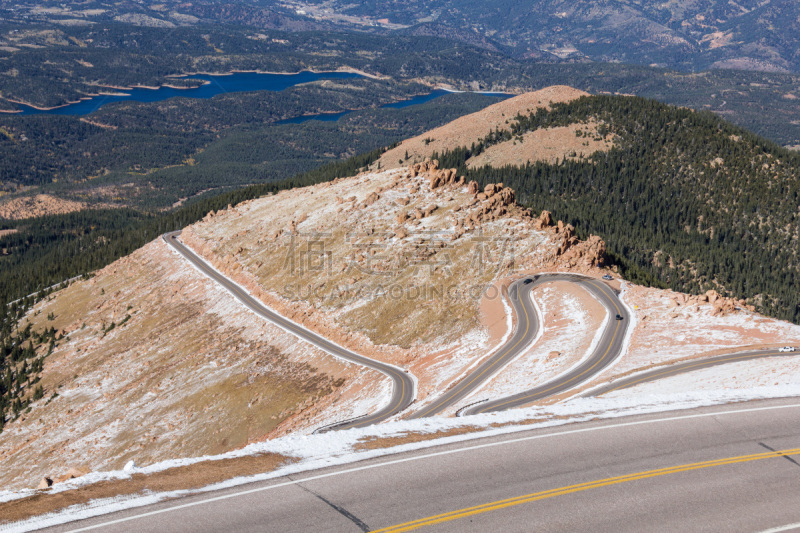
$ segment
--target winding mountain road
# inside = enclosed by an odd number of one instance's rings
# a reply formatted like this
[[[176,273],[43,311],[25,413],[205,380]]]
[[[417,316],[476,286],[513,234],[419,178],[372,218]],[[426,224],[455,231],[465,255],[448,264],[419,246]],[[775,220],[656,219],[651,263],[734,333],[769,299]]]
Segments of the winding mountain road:
[[[599,280],[574,274],[542,274],[516,280],[509,288],[509,298],[517,318],[517,324],[510,338],[495,354],[429,405],[408,417],[412,419],[434,416],[463,400],[482,386],[513,360],[529,348],[536,338],[540,327],[538,314],[533,305],[530,292],[541,285],[558,281],[574,283],[589,291],[606,309],[609,315],[602,337],[594,350],[585,361],[549,382],[511,396],[488,400],[462,410],[465,415],[499,411],[520,407],[567,391],[597,375],[620,355],[629,323],[628,311],[611,287]],[[381,422],[403,411],[415,400],[415,383],[407,371],[351,352],[323,338],[268,309],[237,285],[214,269],[178,240],[179,231],[163,234],[164,241],[203,273],[222,286],[252,311],[298,337],[334,356],[378,371],[389,377],[393,383],[392,397],[387,405],[373,414],[339,422],[317,429],[323,431],[363,427]],[[583,397],[591,397],[680,374],[727,363],[776,356],[797,356],[796,352],[784,353],[774,349],[729,354],[657,368],[609,383],[584,393]],[[622,320],[614,319],[618,314]]]
[[[178,240],[180,230],[162,235],[163,240],[204,274],[223,287],[248,308],[258,315],[307,342],[334,356],[359,365],[376,370],[388,376],[393,382],[392,397],[386,406],[372,414],[326,426],[323,430],[342,429],[367,426],[381,422],[407,408],[415,398],[415,385],[411,376],[405,371],[394,366],[370,359],[347,350],[323,338],[268,309],[260,302],[248,294],[239,286],[212,268],[192,251]]]
[[[654,381],[677,375],[723,364],[769,357],[797,357],[800,353],[796,352],[781,352],[777,349],[762,350],[742,352],[711,357],[700,360],[696,360],[665,366],[617,380],[582,394],[583,397],[595,397],[615,391],[631,387],[640,384]]]
[[[535,339],[540,326],[538,317],[530,296],[531,290],[544,284],[559,281],[574,283],[588,290],[606,309],[609,315],[604,332],[595,350],[584,362],[550,382],[515,395],[483,403],[466,410],[464,414],[471,414],[512,409],[566,391],[591,378],[610,364],[621,352],[629,320],[627,311],[615,292],[606,284],[596,279],[572,274],[542,274],[515,281],[509,288],[509,298],[517,318],[517,324],[509,340],[501,349],[434,402],[410,417],[417,418],[433,416],[462,400],[479,388],[506,365],[527,349]],[[622,319],[616,320],[615,315],[620,315]]]

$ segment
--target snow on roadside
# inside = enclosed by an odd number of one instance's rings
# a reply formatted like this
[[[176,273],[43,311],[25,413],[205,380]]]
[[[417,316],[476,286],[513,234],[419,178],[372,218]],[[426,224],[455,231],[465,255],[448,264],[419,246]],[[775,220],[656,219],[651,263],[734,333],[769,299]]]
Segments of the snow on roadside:
[[[603,333],[603,327],[594,325],[590,312],[576,295],[547,284],[536,295],[530,294],[542,323],[537,337],[528,349],[509,364],[470,397],[461,402],[460,406],[473,402],[477,397],[498,398],[512,395],[542,384],[584,361],[589,355]],[[588,336],[594,330],[595,334],[590,344]],[[559,352],[558,356],[551,355]],[[559,317],[554,320],[552,316]]]
[[[713,307],[712,303],[690,304],[679,304],[674,301],[678,293],[638,286],[626,283],[623,295],[624,303],[630,308],[632,321],[629,327],[633,330],[628,351],[614,366],[615,373],[619,374],[688,357],[704,354],[743,351],[743,347],[779,344],[800,345],[800,326],[742,310],[719,316],[712,316]]]
[[[794,389],[793,395],[800,395],[800,356],[787,358],[783,357],[765,358],[727,363],[723,365],[701,369],[611,392],[603,395],[608,398],[643,398],[667,396],[681,394],[692,394],[715,393],[719,391],[750,390],[776,387]]]
[[[440,361],[429,367],[428,371],[435,370],[434,376],[431,381],[434,386],[434,390],[440,391],[444,390],[444,383],[458,383],[472,370],[492,356],[505,345],[513,332],[513,312],[506,298],[503,294],[501,300],[505,314],[506,328],[504,335],[493,347],[489,348],[488,343],[490,336],[483,330],[473,330],[466,334],[463,339],[446,350],[438,357]],[[428,404],[438,399],[440,394],[432,394],[417,404],[416,409],[420,410]],[[472,359],[471,363],[465,366],[464,361]]]
[[[0,533],[23,532],[126,509],[143,506],[177,496],[200,493],[337,465],[342,465],[366,459],[456,442],[592,420],[671,411],[749,400],[800,396],[800,385],[796,373],[781,384],[761,385],[740,389],[720,388],[710,383],[708,389],[700,391],[672,392],[647,395],[638,394],[610,396],[601,398],[577,398],[558,404],[456,418],[431,418],[391,422],[376,426],[314,435],[292,435],[254,444],[222,455],[164,461],[147,467],[127,471],[99,472],[55,485],[50,492],[57,493],[99,481],[127,479],[134,473],[148,474],[203,461],[227,459],[265,453],[276,453],[298,458],[298,462],[280,468],[273,472],[251,476],[235,478],[192,491],[179,491],[95,500],[91,504],[74,506],[62,511],[11,524],[0,525]],[[465,426],[478,428],[476,432],[405,444],[391,448],[357,450],[357,446],[366,440],[404,435],[413,432],[429,434]],[[16,491],[0,491],[0,503],[36,494],[33,490]],[[753,364],[749,372],[759,373],[762,364]],[[509,424],[500,428],[496,424]]]

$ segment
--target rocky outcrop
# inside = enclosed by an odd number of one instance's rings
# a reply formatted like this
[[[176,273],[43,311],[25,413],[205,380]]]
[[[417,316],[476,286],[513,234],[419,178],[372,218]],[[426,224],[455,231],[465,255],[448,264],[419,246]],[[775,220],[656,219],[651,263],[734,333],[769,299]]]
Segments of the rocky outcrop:
[[[567,264],[573,266],[600,267],[605,264],[606,243],[600,237],[592,235],[585,241],[578,241],[576,237],[572,237],[576,242],[571,245],[567,251],[562,255],[561,260]]]
[[[412,165],[409,169],[409,173],[410,177],[415,177],[421,174],[431,171],[437,170],[439,164],[438,160],[428,160],[423,162]]]
[[[689,306],[704,306],[711,303],[710,315],[716,317],[726,315],[739,310],[755,311],[755,307],[747,304],[746,300],[724,297],[714,290],[708,290],[706,293],[698,295],[688,295],[679,293],[670,296],[673,307]]]
[[[566,253],[566,252],[570,247],[579,242],[579,240],[575,235],[574,227],[570,224],[565,224],[559,220],[556,229],[556,234],[561,236],[560,242],[556,253],[560,256]]]
[[[534,222],[534,230],[541,231],[548,227],[552,226],[552,220],[551,213],[545,210],[538,216]]]

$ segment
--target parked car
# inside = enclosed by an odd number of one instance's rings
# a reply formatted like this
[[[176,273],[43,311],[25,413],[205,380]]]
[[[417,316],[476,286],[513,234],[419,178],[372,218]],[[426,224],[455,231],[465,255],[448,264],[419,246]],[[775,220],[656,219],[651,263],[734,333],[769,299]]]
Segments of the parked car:
[[[602,279],[607,280],[613,280],[613,277],[611,275],[607,274],[602,276]]]
[[[794,347],[786,346],[778,349],[779,352],[795,352],[796,350],[796,348]]]

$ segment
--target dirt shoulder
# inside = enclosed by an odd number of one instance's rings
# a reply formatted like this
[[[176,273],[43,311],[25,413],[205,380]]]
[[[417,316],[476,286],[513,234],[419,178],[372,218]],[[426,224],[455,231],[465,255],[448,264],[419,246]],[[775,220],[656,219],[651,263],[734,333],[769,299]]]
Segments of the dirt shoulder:
[[[172,468],[151,474],[132,474],[130,479],[103,481],[70,490],[54,493],[45,489],[32,496],[0,504],[0,524],[18,521],[45,514],[59,511],[74,505],[85,505],[91,501],[106,498],[142,495],[148,492],[166,492],[196,489],[236,477],[270,472],[281,466],[294,462],[293,458],[277,454],[263,454],[254,456],[199,462],[191,465]]]

